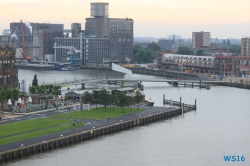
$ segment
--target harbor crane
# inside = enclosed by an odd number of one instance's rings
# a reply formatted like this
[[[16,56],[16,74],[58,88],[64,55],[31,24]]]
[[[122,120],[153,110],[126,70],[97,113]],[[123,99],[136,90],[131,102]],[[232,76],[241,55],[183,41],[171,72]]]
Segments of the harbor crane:
[[[68,54],[71,55],[73,55],[73,51],[75,53],[80,53],[80,58],[76,59],[79,60],[82,60],[82,51],[81,50],[77,50],[75,47],[71,46],[63,46],[59,44],[54,43],[54,47],[53,48],[55,49],[54,60],[55,62],[56,60],[56,49],[59,48],[65,49],[69,50]],[[71,56],[71,62],[72,60],[76,60],[74,59],[73,59]]]

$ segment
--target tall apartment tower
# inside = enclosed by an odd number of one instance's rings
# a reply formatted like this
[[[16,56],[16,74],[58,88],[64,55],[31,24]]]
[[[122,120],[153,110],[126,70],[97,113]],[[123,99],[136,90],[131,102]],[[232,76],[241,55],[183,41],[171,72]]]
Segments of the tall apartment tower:
[[[133,58],[133,21],[132,19],[124,18],[125,19],[119,18],[109,18],[109,4],[107,3],[91,3],[91,18],[86,18],[85,28],[86,32],[87,35],[91,37],[102,38],[109,38],[109,44],[110,56],[109,58],[122,62],[130,60]]]
[[[241,38],[241,56],[250,56],[250,38],[246,37],[245,38]]]
[[[81,32],[81,24],[79,23],[73,23],[71,24],[72,38],[73,38],[77,37]]]
[[[192,35],[192,44],[194,49],[196,50],[201,48],[202,47],[209,47],[210,45],[210,32],[206,32],[200,31],[202,32],[193,32]]]

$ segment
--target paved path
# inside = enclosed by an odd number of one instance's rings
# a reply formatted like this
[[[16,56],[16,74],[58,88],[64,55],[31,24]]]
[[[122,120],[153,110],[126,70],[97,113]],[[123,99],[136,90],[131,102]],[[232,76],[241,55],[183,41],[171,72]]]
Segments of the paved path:
[[[65,131],[60,132],[47,135],[36,138],[15,142],[3,145],[0,145],[0,152],[6,151],[17,148],[22,144],[25,146],[31,145],[33,144],[40,143],[43,141],[51,140],[60,137],[61,135],[65,136],[70,135],[76,133],[78,133],[92,129],[93,127],[98,128],[106,126],[113,124],[118,123],[122,120],[122,121],[126,121],[137,118],[141,116],[146,116],[150,114],[154,114],[159,112],[162,110],[168,111],[173,109],[177,107],[156,107],[140,106],[140,108],[146,108],[146,110],[144,111],[126,115],[114,118],[110,118],[108,122],[108,120],[96,120],[92,119],[84,120],[81,121],[85,123],[85,126],[74,129],[75,130],[72,129]],[[0,124],[10,123],[17,120],[24,120],[37,118],[42,117],[39,115],[44,115],[42,116],[47,117],[59,113],[56,111],[52,111],[50,112],[44,112],[44,114],[37,115],[39,114],[27,115],[21,116],[10,119],[9,118],[5,119],[5,121],[1,123]]]

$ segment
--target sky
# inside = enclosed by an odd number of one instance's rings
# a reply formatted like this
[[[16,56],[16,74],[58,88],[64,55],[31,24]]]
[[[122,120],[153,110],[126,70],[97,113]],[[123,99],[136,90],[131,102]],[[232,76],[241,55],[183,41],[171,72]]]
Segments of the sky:
[[[19,22],[23,19],[23,22],[58,23],[64,24],[64,29],[70,29],[72,23],[81,23],[83,30],[85,25],[85,18],[90,17],[90,2],[104,2],[109,3],[109,18],[132,18],[134,21],[134,37],[166,37],[173,34],[179,35],[183,38],[192,38],[192,32],[196,32],[203,31],[211,33],[211,38],[217,38],[222,39],[235,38],[239,39],[246,36],[250,36],[250,12],[249,8],[250,4],[250,0],[108,0],[104,1],[82,0],[0,0],[0,36],[3,29],[9,29],[9,24],[12,22]]]

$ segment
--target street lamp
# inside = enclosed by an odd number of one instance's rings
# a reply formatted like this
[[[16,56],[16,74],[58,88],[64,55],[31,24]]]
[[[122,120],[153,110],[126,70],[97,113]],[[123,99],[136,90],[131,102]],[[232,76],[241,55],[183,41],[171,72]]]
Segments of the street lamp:
[[[10,107],[12,104],[11,99],[8,99],[7,103],[9,111],[9,114],[14,114],[10,112]]]
[[[28,100],[29,106],[30,112],[31,110],[30,103],[32,102],[32,98],[29,96]]]

